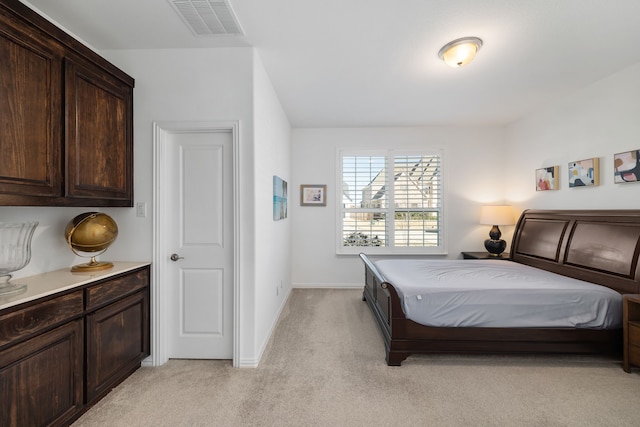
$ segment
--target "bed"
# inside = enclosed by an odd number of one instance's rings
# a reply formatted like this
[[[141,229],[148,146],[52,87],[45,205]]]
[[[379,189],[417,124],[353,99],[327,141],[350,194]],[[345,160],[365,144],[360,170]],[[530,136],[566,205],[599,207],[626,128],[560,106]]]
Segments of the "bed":
[[[523,212],[514,231],[509,260],[471,260],[379,259],[360,254],[365,267],[365,282],[363,297],[372,311],[384,339],[387,365],[398,366],[412,353],[598,353],[619,355],[622,349],[621,294],[640,294],[640,210],[528,210]],[[418,297],[420,284],[408,272],[412,269],[424,275],[420,280],[438,282],[436,287],[442,292],[449,292],[457,286],[469,291],[470,287],[489,309],[487,313],[494,314],[507,294],[521,294],[535,305],[524,309],[518,306],[519,314],[527,310],[538,315],[533,324],[523,315],[512,316],[514,321],[484,316],[460,314],[447,310],[434,314],[434,303],[410,307],[407,301],[412,299],[424,304],[424,298]],[[551,308],[574,308],[578,301],[586,300],[589,307],[605,307],[607,316],[596,313],[585,321],[584,313],[571,313],[568,320],[556,321],[556,312]],[[499,283],[511,282],[517,287],[512,291],[477,288],[479,282],[496,283],[495,274],[508,278]],[[565,288],[554,290],[553,277],[571,287],[571,295]],[[536,286],[528,286],[528,282],[544,282],[545,291],[536,291]],[[442,294],[441,300],[461,299],[452,294]],[[448,263],[457,268],[446,270]],[[497,299],[492,304],[491,297],[494,293]],[[598,294],[609,299],[600,301]]]

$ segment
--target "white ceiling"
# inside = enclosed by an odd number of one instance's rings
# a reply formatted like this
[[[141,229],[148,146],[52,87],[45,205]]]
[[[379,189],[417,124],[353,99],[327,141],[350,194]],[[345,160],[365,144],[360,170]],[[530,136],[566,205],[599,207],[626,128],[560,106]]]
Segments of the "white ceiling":
[[[228,0],[244,32],[244,37],[222,36],[195,37],[166,0],[28,0],[31,4],[96,49],[199,48],[227,46],[252,46],[256,47],[292,125],[296,127],[328,127],[505,124],[543,106],[558,96],[569,93],[640,61],[640,0]],[[485,42],[474,62],[463,68],[451,69],[439,60],[436,53],[445,43],[463,36],[478,36]]]

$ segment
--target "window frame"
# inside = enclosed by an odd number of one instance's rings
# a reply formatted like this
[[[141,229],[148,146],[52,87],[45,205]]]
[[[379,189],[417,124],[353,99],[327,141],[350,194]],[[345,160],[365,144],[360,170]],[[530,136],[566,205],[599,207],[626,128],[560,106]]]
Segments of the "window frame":
[[[337,167],[336,174],[336,223],[335,242],[337,255],[350,255],[365,252],[372,255],[447,255],[446,222],[445,212],[446,204],[444,154],[443,148],[408,148],[406,149],[338,149],[336,153],[336,163]],[[404,156],[438,156],[440,165],[440,207],[435,209],[439,214],[439,245],[428,247],[422,246],[418,247],[396,246],[343,246],[344,212],[348,210],[343,207],[343,158],[352,156],[385,157],[385,167],[387,172],[393,165],[393,157]],[[404,210],[395,207],[392,203],[388,203],[386,208],[361,208],[357,211],[364,213],[374,213],[383,211],[388,215],[394,215],[393,224],[395,229],[395,212]],[[388,231],[388,240],[392,242],[396,230],[392,229]],[[388,200],[393,200],[394,194],[392,189]],[[388,181],[393,174],[386,173],[387,185]]]

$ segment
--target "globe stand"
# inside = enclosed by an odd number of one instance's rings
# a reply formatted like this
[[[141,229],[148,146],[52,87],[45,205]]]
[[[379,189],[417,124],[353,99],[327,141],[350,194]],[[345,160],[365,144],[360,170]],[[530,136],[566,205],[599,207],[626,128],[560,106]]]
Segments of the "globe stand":
[[[113,267],[113,262],[97,261],[95,257],[91,257],[90,261],[87,263],[75,265],[71,267],[71,272],[91,272],[104,270],[109,269]]]
[[[113,262],[96,261],[96,257],[104,253],[117,237],[118,231],[117,225],[113,219],[104,213],[96,212],[86,212],[75,217],[68,223],[65,229],[65,238],[70,249],[75,255],[91,259],[88,263],[74,265],[69,270],[74,273],[89,273],[109,269],[113,267]]]

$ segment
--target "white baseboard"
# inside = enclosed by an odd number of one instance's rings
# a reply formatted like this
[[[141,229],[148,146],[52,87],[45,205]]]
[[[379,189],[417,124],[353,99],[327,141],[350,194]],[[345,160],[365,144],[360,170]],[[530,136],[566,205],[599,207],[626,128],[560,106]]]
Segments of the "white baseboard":
[[[325,283],[293,283],[292,286],[295,290],[295,288],[305,289],[303,288],[312,289],[316,289],[320,288],[329,289],[362,289],[364,286],[364,284],[355,284]]]
[[[291,294],[291,289],[283,299],[283,300],[281,305],[278,310],[275,320],[271,326],[266,338],[258,352],[256,359],[240,359],[238,365],[239,368],[257,368],[264,353],[266,349],[280,319],[283,310],[286,305]]]

